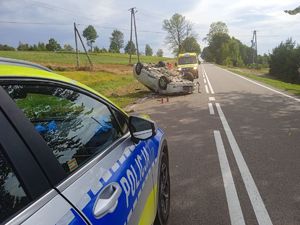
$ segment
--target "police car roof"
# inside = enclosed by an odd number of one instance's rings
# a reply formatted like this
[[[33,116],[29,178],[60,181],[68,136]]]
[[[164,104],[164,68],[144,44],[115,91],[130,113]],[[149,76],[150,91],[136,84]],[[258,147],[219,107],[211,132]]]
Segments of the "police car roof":
[[[48,68],[38,64],[22,60],[12,59],[10,58],[0,57],[0,66],[1,64],[8,65],[20,66],[25,67],[34,68],[47,71],[50,72],[52,71]]]
[[[66,77],[61,75],[59,75],[44,67],[37,64],[31,63],[24,61],[22,61],[29,64],[27,65],[23,65],[13,62],[6,62],[5,60],[1,61],[0,66],[0,78],[3,77],[9,77],[32,78],[41,79],[52,80],[66,83],[77,86],[86,90],[94,94],[99,96],[104,99],[108,102],[113,104],[110,100],[93,89],[79,82]],[[126,114],[122,109],[114,104],[119,109]],[[31,64],[31,66],[28,65]]]

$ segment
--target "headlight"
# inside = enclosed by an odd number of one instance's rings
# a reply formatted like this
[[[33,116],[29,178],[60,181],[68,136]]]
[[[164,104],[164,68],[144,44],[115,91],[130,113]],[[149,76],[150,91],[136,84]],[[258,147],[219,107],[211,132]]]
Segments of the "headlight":
[[[198,67],[197,66],[192,68],[195,70],[197,70]]]

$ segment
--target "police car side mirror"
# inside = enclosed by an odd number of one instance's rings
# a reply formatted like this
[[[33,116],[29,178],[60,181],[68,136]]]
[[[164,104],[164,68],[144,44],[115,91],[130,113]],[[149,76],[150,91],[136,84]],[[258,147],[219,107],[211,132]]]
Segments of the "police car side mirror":
[[[129,119],[129,128],[132,138],[134,142],[138,142],[140,140],[146,140],[156,135],[157,129],[156,124],[154,121],[137,116],[130,116]]]

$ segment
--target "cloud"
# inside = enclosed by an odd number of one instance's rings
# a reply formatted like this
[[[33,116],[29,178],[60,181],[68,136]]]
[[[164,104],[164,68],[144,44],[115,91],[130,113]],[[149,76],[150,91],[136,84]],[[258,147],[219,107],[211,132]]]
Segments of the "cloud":
[[[236,37],[246,44],[250,45],[250,42],[252,38],[252,31],[257,29],[258,39],[258,46],[259,53],[265,53],[269,51],[281,42],[287,39],[287,38],[292,37],[299,40],[298,32],[296,31],[300,29],[299,16],[291,16],[283,12],[286,9],[292,8],[298,5],[298,1],[292,0],[287,0],[283,1],[279,0],[250,0],[252,1],[244,0],[238,1],[230,0],[222,1],[202,0],[192,11],[186,11],[185,14],[190,20],[197,21],[196,29],[200,27],[200,36],[205,36],[209,28],[209,26],[212,22],[221,21],[225,22],[228,26],[231,35]]]
[[[203,39],[207,33],[211,23],[217,21],[224,21],[228,26],[231,34],[239,39],[246,44],[250,45],[250,41],[252,37],[252,32],[255,28],[258,32],[258,41],[259,53],[267,52],[289,37],[300,40],[298,32],[300,29],[299,19],[300,15],[290,16],[282,11],[286,9],[292,9],[299,5],[297,0],[242,0],[238,1],[230,0],[185,0],[147,1],[129,0],[125,1],[119,0],[92,0],[88,1],[80,0],[75,1],[71,0],[53,0],[49,1],[43,0],[0,0],[0,21],[41,22],[50,23],[46,25],[2,24],[0,25],[4,28],[0,30],[1,42],[16,46],[21,41],[33,44],[39,41],[46,41],[51,37],[55,37],[61,44],[68,43],[73,44],[73,22],[81,24],[78,28],[82,31],[86,26],[90,24],[94,25],[99,35],[95,45],[108,48],[109,44],[109,38],[113,28],[118,28],[125,34],[125,42],[129,40],[130,16],[128,9],[133,6],[137,7],[138,11],[136,15],[137,20],[138,36],[141,51],[144,51],[145,44],[150,44],[155,53],[158,48],[162,48],[167,55],[171,55],[167,45],[165,43],[165,34],[162,30],[162,21],[169,18],[176,12],[184,15],[193,22],[195,30],[199,33],[199,40]]]

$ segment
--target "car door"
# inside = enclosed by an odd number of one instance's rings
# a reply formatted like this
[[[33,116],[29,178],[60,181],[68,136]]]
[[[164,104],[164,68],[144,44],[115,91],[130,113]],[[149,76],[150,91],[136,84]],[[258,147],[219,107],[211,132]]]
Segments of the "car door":
[[[32,81],[16,81],[5,87],[34,127],[35,131],[42,137],[48,146],[43,151],[51,152],[56,158],[59,165],[64,171],[64,175],[60,178],[60,182],[52,178],[57,191],[73,205],[83,215],[85,220],[92,224],[138,224],[142,221],[149,224],[153,223],[155,197],[153,193],[153,181],[151,168],[153,167],[153,152],[151,148],[152,142],[151,140],[134,143],[131,139],[126,123],[127,117],[115,107],[99,97],[77,87],[56,82],[31,80]],[[45,167],[45,171],[49,177],[53,176],[53,169]],[[18,100],[15,96],[20,96]]]
[[[31,153],[27,145],[19,135],[15,128],[14,124],[21,122],[16,120],[23,119],[19,117],[20,110],[16,108],[14,103],[0,86],[0,176],[0,224],[79,224],[87,224],[80,215],[57,191],[53,189],[45,175]],[[15,119],[13,124],[12,119]]]

